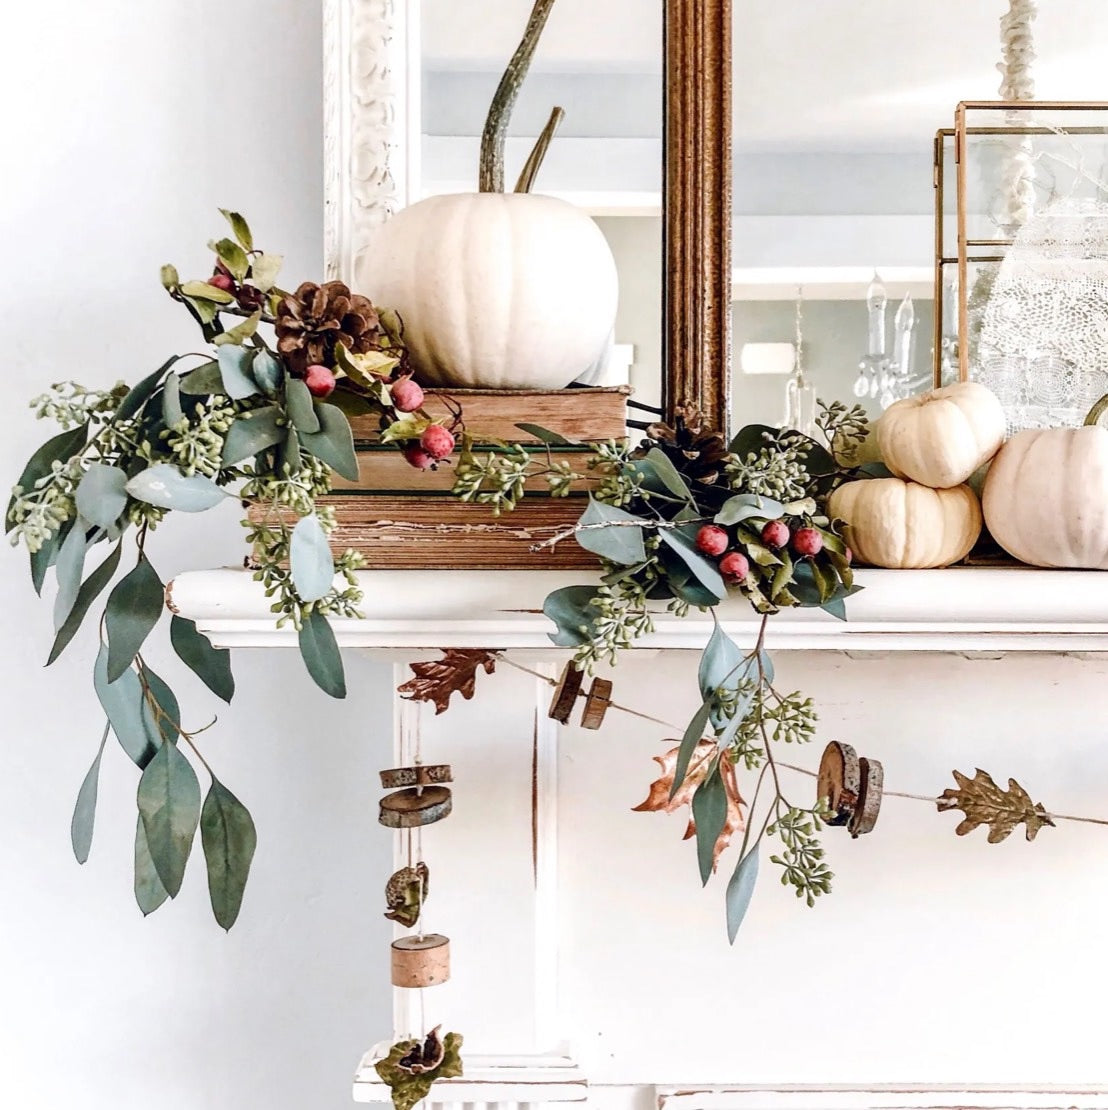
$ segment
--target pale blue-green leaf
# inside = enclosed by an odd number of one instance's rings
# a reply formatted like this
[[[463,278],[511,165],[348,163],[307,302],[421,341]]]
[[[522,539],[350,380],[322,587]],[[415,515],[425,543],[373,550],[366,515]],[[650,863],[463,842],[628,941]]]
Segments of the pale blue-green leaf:
[[[713,872],[715,847],[726,821],[728,805],[727,793],[716,761],[706,778],[697,789],[693,796],[691,809],[696,828],[697,854],[702,884],[706,884]]]
[[[300,443],[302,448],[331,467],[341,475],[352,481],[358,481],[360,476],[349,422],[342,410],[331,404],[318,404],[315,409],[320,423],[320,431],[316,433],[300,433]]]
[[[281,414],[275,406],[267,406],[247,414],[240,414],[233,422],[225,437],[221,462],[224,467],[233,466],[280,442],[285,436],[285,428],[277,423]]]
[[[48,570],[55,565],[61,547],[72,528],[72,523],[50,535],[38,550],[29,556],[32,581],[36,594],[41,597],[42,590]]]
[[[120,542],[99,566],[89,576],[81,586],[76,599],[63,626],[57,633],[47,661],[47,666],[51,665],[60,655],[70,642],[83,621],[91,605],[111,580],[119,565],[122,546]]]
[[[127,475],[120,467],[94,462],[84,474],[78,486],[75,497],[76,506],[79,514],[92,525],[105,529],[115,524],[125,509],[127,498]]]
[[[56,435],[44,443],[30,458],[24,468],[16,484],[25,493],[31,492],[38,481],[50,473],[55,461],[66,461],[83,449],[87,442],[89,425],[85,423]],[[6,514],[6,531],[10,531],[15,526],[10,514],[15,500],[14,494],[9,502]]]
[[[299,635],[299,648],[309,674],[318,686],[326,693],[335,698],[345,698],[346,692],[343,664],[334,633],[327,618],[321,613],[313,609],[303,621]]]
[[[93,835],[98,792],[98,780],[103,752],[111,725],[106,724],[97,753],[81,784],[71,820],[71,845],[78,864],[84,864],[89,857]]]
[[[743,678],[747,677],[748,671],[744,664],[744,653],[725,631],[713,615],[713,632],[703,652],[698,669],[698,680],[702,699],[712,698],[720,687],[731,690],[736,689]]]
[[[589,504],[578,523],[579,528],[574,537],[580,546],[602,557],[625,566],[641,565],[646,558],[640,518],[620,508],[590,499]]]
[[[198,630],[194,621],[175,615],[171,619],[170,637],[172,645],[177,655],[204,683],[216,695],[228,703],[232,700],[235,688],[231,667],[229,650],[214,648],[209,639]]]
[[[228,495],[210,479],[200,474],[184,475],[174,464],[158,463],[140,472],[127,483],[127,492],[136,499],[162,508],[186,512],[201,512],[211,508],[223,501]]]
[[[652,465],[654,472],[667,491],[682,500],[691,502],[693,498],[688,486],[668,456],[658,448],[653,448],[646,454],[646,460]]]
[[[202,808],[200,828],[207,869],[210,900],[214,915],[219,925],[227,931],[232,927],[238,917],[257,841],[255,826],[250,813],[234,794],[213,778]]]
[[[180,383],[180,392],[186,394],[200,396],[223,394],[223,384],[217,361],[213,360],[199,366],[184,376]]]
[[[723,600],[727,592],[725,583],[715,564],[706,559],[697,549],[694,542],[679,529],[659,529],[660,537],[681,559],[701,584],[718,600]]]
[[[175,744],[179,738],[181,721],[179,704],[174,693],[159,675],[144,663],[141,666],[141,678],[150,694],[144,691],[143,710],[143,726],[152,746],[158,748],[165,740]],[[157,709],[151,704],[152,700],[157,705]]]
[[[330,592],[335,574],[334,563],[327,535],[323,529],[315,513],[300,518],[293,530],[290,542],[290,567],[294,586],[300,599],[305,602],[317,601]]]
[[[320,418],[315,409],[312,396],[306,384],[301,379],[289,378],[286,384],[286,406],[290,419],[299,433],[314,434],[320,432],[321,428]]]
[[[752,518],[772,520],[780,519],[785,513],[785,507],[781,502],[764,496],[749,494],[740,494],[726,501],[714,518],[715,522],[722,525],[734,525]]]
[[[219,348],[217,357],[225,393],[233,399],[240,400],[256,395],[258,391],[258,387],[249,370],[254,356],[255,350],[236,345],[224,345]]]
[[[599,588],[588,586],[568,586],[552,592],[544,601],[543,612],[557,627],[557,631],[550,634],[551,642],[562,647],[576,647],[590,642],[592,622],[598,611],[591,603],[599,594]]]
[[[253,251],[253,240],[251,231],[246,220],[237,212],[222,208],[218,209],[229,223],[238,242],[245,251]]]
[[[129,669],[115,683],[109,683],[107,676],[107,646],[101,645],[94,669],[94,687],[101,705],[122,748],[139,768],[145,768],[156,753],[157,744],[153,742],[145,725],[145,701],[141,683],[135,671]]]
[[[266,349],[261,349],[256,353],[252,367],[252,373],[260,388],[265,395],[271,397],[276,396],[284,376],[283,366],[279,359]]]
[[[58,588],[55,598],[53,617],[55,634],[62,628],[69,616],[77,599],[82,583],[85,559],[88,549],[86,524],[78,518],[58,551],[55,574]]]
[[[171,897],[175,897],[180,889],[199,819],[201,806],[201,792],[195,772],[176,744],[163,744],[144,770],[139,782],[137,798],[151,858],[160,880]]]
[[[160,907],[169,896],[159,877],[149,850],[143,818],[139,815],[137,819],[134,858],[134,892],[137,903],[144,916],[148,916]]]
[[[162,404],[163,420],[167,427],[171,427],[179,423],[183,418],[183,412],[181,402],[181,381],[176,372],[170,372],[166,377],[163,387]]]
[[[759,849],[756,843],[737,865],[728,884],[726,895],[726,909],[727,927],[729,942],[733,944],[747,912],[757,880],[759,867]]]
[[[708,728],[711,708],[711,701],[705,701],[699,708],[687,727],[683,736],[675,765],[673,782],[670,793],[671,800],[683,785],[693,753]]]
[[[114,588],[108,598],[105,613],[105,627],[108,644],[107,676],[109,682],[114,682],[129,668],[149,633],[156,624],[165,607],[164,586],[146,556],[141,556],[137,564]]]

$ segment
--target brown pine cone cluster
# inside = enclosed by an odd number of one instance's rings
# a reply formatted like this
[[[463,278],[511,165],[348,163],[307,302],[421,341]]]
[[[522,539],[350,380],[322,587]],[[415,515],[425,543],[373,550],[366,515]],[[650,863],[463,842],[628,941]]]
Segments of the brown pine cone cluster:
[[[330,281],[321,285],[310,282],[302,283],[295,292],[285,296],[278,305],[275,323],[278,351],[286,357],[291,373],[302,377],[310,364],[334,368],[336,346],[342,345],[355,355],[377,348],[384,334],[376,310],[367,297],[352,293],[344,282]]]
[[[686,405],[677,407],[672,425],[659,422],[651,425],[646,429],[650,442],[648,446],[660,448],[673,463],[678,471],[687,478],[708,485],[716,484],[729,454],[727,445],[722,435],[707,426],[703,415],[696,407]]]

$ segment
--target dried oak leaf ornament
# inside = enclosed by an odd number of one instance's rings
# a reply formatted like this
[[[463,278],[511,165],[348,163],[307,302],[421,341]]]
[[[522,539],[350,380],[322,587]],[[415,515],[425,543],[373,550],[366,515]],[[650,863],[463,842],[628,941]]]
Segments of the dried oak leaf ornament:
[[[427,1096],[436,1080],[463,1076],[463,1070],[460,1052],[464,1037],[456,1033],[447,1033],[440,1041],[438,1026],[423,1039],[410,1039],[394,1044],[386,1057],[375,1064],[375,1069],[382,1080],[391,1090],[393,1104],[397,1110],[410,1110]]]
[[[650,786],[647,800],[632,808],[634,812],[658,812],[671,813],[685,805],[691,805],[694,793],[707,776],[718,748],[714,741],[702,740],[692,752],[685,778],[679,790],[671,797],[680,744],[661,755],[652,757],[661,767],[662,773]],[[728,801],[727,814],[724,824],[713,850],[713,871],[735,833],[746,828],[742,810],[743,800],[739,792],[734,766],[728,753],[724,752],[720,762],[720,771]],[[688,840],[694,836],[697,828],[691,816],[683,839]]]
[[[1054,827],[1054,822],[1042,804],[1033,802],[1022,786],[1010,777],[1007,791],[996,784],[990,774],[978,768],[973,780],[956,770],[953,774],[959,789],[947,788],[936,802],[939,811],[963,810],[965,817],[955,830],[957,835],[963,836],[982,825],[989,826],[988,842],[992,844],[1001,843],[1021,822],[1026,828],[1026,839],[1031,842],[1043,826]]]
[[[418,921],[424,904],[429,894],[429,871],[425,862],[419,861],[413,866],[403,867],[393,873],[386,885],[385,894],[387,909],[384,915],[387,919],[395,921],[407,928],[413,928]]]
[[[409,664],[414,677],[398,687],[398,694],[409,700],[434,702],[437,716],[447,710],[451,696],[459,692],[466,701],[473,698],[478,669],[483,667],[486,674],[494,674],[498,653],[487,649],[442,649],[443,659]]]

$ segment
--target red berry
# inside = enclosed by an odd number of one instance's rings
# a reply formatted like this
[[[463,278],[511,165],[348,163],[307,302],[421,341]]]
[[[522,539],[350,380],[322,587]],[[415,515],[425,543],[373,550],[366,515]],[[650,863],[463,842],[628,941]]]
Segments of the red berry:
[[[767,523],[764,527],[761,534],[762,541],[770,548],[779,549],[784,547],[790,540],[790,530],[784,522],[779,520],[775,520]]]
[[[810,557],[819,554],[823,547],[823,538],[820,532],[814,528],[802,528],[797,531],[793,537],[792,543],[794,552],[802,557]]]
[[[750,568],[748,558],[740,552],[733,551],[726,555],[720,560],[719,569],[722,574],[728,581],[735,582],[741,581],[747,577]]]
[[[208,280],[207,284],[226,292],[231,292],[234,288],[234,281],[230,276],[222,272],[215,272]]]
[[[424,392],[420,385],[407,376],[398,380],[391,385],[389,389],[393,404],[397,411],[406,413],[416,411],[423,405],[425,397]]]
[[[433,467],[436,460],[422,448],[418,442],[412,442],[405,446],[402,451],[403,456],[410,465],[421,470]]]
[[[328,396],[334,391],[336,384],[335,374],[327,367],[320,364],[308,365],[303,379],[313,397],[324,398]]]
[[[709,524],[700,528],[696,536],[695,542],[698,549],[705,554],[714,557],[722,555],[728,548],[730,541],[727,532],[722,528],[716,525]]]
[[[423,432],[420,439],[420,446],[434,461],[439,461],[449,456],[455,448],[455,438],[453,434],[440,424],[431,424]]]

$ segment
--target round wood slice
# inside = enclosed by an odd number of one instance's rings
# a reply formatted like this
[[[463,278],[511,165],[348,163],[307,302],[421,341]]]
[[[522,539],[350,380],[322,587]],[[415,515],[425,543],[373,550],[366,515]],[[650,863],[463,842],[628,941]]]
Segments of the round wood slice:
[[[418,765],[384,770],[380,771],[381,787],[388,789],[395,789],[413,786],[426,786],[452,782],[452,774],[450,765],[442,765]]]
[[[817,801],[827,801],[829,812],[827,824],[834,826],[844,826],[849,824],[855,813],[862,784],[861,763],[854,748],[848,744],[832,741],[827,745],[822,756],[818,776]]]
[[[581,690],[584,676],[571,659],[565,666],[556,687],[548,713],[549,717],[563,724],[567,724]]]
[[[411,828],[432,824],[448,816],[452,808],[452,796],[449,788],[442,786],[432,786],[424,788],[409,788],[390,793],[380,800],[379,822],[389,828]]]
[[[394,941],[391,946],[391,981],[394,986],[406,988],[422,988],[446,982],[450,976],[450,943],[448,937],[438,934],[427,934],[422,936],[408,936]]]
[[[581,726],[586,729],[595,730],[600,729],[609,706],[612,689],[612,682],[601,678],[595,678],[590,688],[582,715]]]
[[[861,835],[871,832],[875,825],[880,811],[883,791],[883,765],[878,761],[863,757],[859,760],[861,767],[861,791],[854,815],[849,827],[852,837],[856,838]]]

